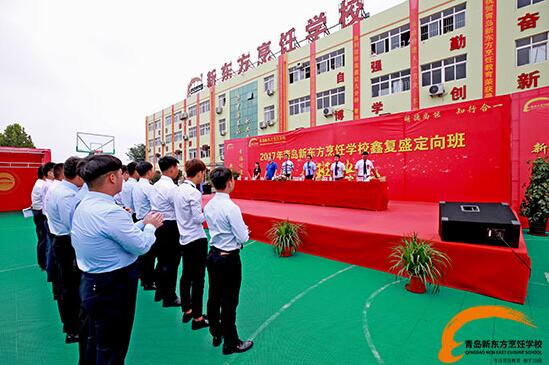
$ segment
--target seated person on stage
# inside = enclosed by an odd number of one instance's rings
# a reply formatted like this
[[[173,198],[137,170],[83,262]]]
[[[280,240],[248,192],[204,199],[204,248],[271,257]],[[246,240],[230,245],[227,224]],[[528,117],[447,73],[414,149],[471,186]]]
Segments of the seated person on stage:
[[[362,152],[362,159],[357,162],[355,166],[356,174],[356,181],[362,181],[367,182],[371,180],[374,176],[374,166],[371,160],[368,159],[368,152]]]
[[[261,170],[259,162],[256,162],[255,165],[255,167],[253,171],[253,180],[260,180]]]
[[[266,165],[266,169],[265,180],[272,180],[276,175],[276,173],[278,169],[278,165],[273,160],[271,157],[269,157],[267,167]]]
[[[316,164],[312,161],[312,157],[311,155],[307,155],[307,160],[303,166],[303,174],[301,175],[304,175],[306,180],[314,180],[316,174],[317,168]]]
[[[285,160],[282,164],[282,172],[284,176],[290,180],[292,179],[293,169],[294,171],[294,166],[293,162],[289,159],[289,155],[285,153],[284,158],[285,156]]]
[[[332,179],[334,181],[338,181],[343,179],[344,178],[345,170],[345,165],[341,162],[339,161],[340,157],[337,153],[334,157],[334,163],[332,163],[331,167],[330,167]]]

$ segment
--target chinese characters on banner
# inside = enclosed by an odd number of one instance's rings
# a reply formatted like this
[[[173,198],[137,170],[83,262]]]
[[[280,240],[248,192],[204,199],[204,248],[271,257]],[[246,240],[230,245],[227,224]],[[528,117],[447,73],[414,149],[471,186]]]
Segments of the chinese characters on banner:
[[[360,119],[360,77],[361,73],[360,66],[360,22],[353,24],[353,119],[356,120]]]
[[[529,89],[533,87],[537,87],[540,74],[538,70],[528,73],[524,73],[520,74],[517,78],[517,88],[522,90]]]
[[[419,20],[419,0],[409,0],[410,36],[410,57],[411,67],[410,71],[411,79],[411,109],[416,110],[420,108],[419,85]]]
[[[483,79],[483,98],[486,98],[495,96],[496,88],[496,15],[497,7],[496,9],[497,0],[483,0]]]
[[[450,51],[458,50],[466,47],[466,38],[464,35],[460,34],[460,35],[452,37],[450,40]]]

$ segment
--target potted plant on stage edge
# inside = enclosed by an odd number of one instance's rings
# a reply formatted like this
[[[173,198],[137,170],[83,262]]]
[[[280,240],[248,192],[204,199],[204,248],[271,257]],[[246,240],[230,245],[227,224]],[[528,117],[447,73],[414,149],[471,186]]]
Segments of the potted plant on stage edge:
[[[268,237],[271,239],[273,248],[279,257],[288,257],[294,255],[295,253],[302,243],[301,236],[304,232],[302,224],[293,223],[288,220],[280,221],[274,223],[267,233]]]
[[[413,233],[412,235],[403,237],[401,243],[393,248],[389,257],[393,265],[390,269],[391,272],[395,272],[398,277],[402,277],[409,276],[410,282],[406,285],[406,289],[411,292],[421,294],[426,292],[426,284],[429,283],[432,287],[433,293],[437,293],[440,289],[439,284],[443,276],[445,271],[450,265],[450,259],[446,254],[432,247],[431,243],[418,238],[417,233]]]
[[[531,168],[531,176],[530,183],[525,193],[524,199],[521,204],[521,213],[528,218],[529,226],[529,234],[545,236],[545,232],[549,213],[549,159],[540,157],[533,161]]]

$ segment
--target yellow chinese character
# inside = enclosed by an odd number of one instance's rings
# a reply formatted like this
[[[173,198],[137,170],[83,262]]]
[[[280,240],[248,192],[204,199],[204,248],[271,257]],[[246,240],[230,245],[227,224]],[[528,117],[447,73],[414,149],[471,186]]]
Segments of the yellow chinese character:
[[[545,155],[547,152],[547,148],[548,146],[544,143],[540,143],[538,142],[533,146],[532,153],[538,154],[542,153]]]
[[[458,115],[464,114],[465,113],[465,109],[461,108],[457,108],[456,113]]]
[[[421,121],[421,117],[420,114],[415,114],[413,117],[414,121]]]
[[[348,155],[352,155],[357,151],[357,147],[356,143],[348,143],[346,146],[346,152]]]
[[[313,147],[309,147],[307,150],[307,154],[313,156],[311,157],[316,157],[316,152],[315,154],[316,149]]]
[[[283,151],[277,151],[276,155],[276,159],[282,159],[283,157]]]
[[[383,146],[381,142],[379,141],[373,141],[370,145],[370,153],[372,154],[383,153]]]
[[[386,140],[385,143],[385,153],[397,152],[396,149],[396,140]]]
[[[323,147],[317,147],[317,150],[316,157],[324,157],[325,155],[325,148]]]
[[[368,152],[369,150],[369,143],[367,142],[360,142],[358,145],[358,153],[361,154],[363,152]]]
[[[430,114],[426,112],[423,114],[423,119],[426,120],[430,119]]]
[[[334,149],[335,149],[334,145],[327,145],[326,148],[326,156],[329,157],[333,157],[334,155]]]
[[[284,150],[284,155],[286,155],[290,156],[290,150]]]
[[[436,119],[440,118],[441,117],[441,113],[438,111],[437,111],[433,113],[433,117]]]
[[[411,152],[412,150],[412,142],[410,138],[404,138],[406,139],[399,140],[399,152]]]
[[[307,149],[305,148],[301,148],[298,153],[299,157],[297,158],[301,159],[306,158],[307,154]]]
[[[346,175],[353,174],[354,172],[354,165],[348,160],[346,160],[345,165],[345,173]]]
[[[335,153],[341,156],[343,156],[345,153],[345,144],[339,144],[335,146]]]
[[[471,113],[475,113],[476,111],[476,106],[474,105],[470,105],[468,109],[468,112]]]
[[[465,146],[465,133],[453,133],[455,134],[451,134],[447,135],[447,148],[464,148]]]
[[[439,136],[438,134],[433,137],[431,137],[430,142],[430,149],[432,150],[437,148],[440,149],[445,149],[445,137],[443,136]]]
[[[410,114],[409,116],[408,114],[404,116],[404,121],[406,122],[410,122]]]
[[[480,109],[483,113],[484,112],[488,111],[490,107],[490,106],[485,103],[480,107]]]
[[[290,154],[290,158],[293,159],[298,159],[298,153],[296,149],[292,149]]]
[[[429,150],[427,143],[429,139],[427,137],[419,136],[421,137],[414,138],[415,146],[414,151],[425,151]]]

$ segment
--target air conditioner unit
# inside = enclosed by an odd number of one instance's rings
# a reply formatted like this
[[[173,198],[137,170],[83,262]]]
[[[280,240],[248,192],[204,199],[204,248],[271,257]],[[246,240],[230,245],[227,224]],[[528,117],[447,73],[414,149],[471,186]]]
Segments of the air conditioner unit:
[[[188,118],[188,113],[184,112],[182,112],[180,118],[180,120],[184,120]]]
[[[216,107],[216,112],[217,114],[221,114],[223,110],[224,109],[220,106]]]
[[[430,96],[434,97],[435,96],[440,96],[444,94],[445,93],[444,86],[443,84],[436,84],[429,87],[429,92]]]
[[[189,136],[187,135],[183,135],[183,140],[187,141],[188,139],[189,141]]]
[[[323,109],[323,115],[326,117],[332,116],[334,113],[334,109],[330,107],[327,107]]]
[[[221,136],[225,136],[226,135],[226,131],[221,131],[220,134]]]
[[[267,122],[268,126],[274,126],[276,122],[274,121],[276,120],[270,120]]]
[[[275,91],[271,89],[267,89],[266,93],[267,93],[268,96],[273,96],[275,93]]]
[[[296,65],[296,68],[301,69],[303,68],[303,64],[300,62],[299,61]]]
[[[252,92],[250,92],[247,97],[248,100],[250,100],[254,99],[254,93]]]
[[[259,124],[259,127],[262,129],[266,129],[267,127],[267,122],[263,121],[262,120]]]

